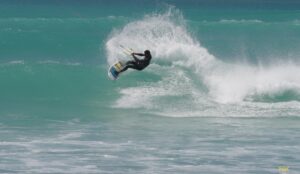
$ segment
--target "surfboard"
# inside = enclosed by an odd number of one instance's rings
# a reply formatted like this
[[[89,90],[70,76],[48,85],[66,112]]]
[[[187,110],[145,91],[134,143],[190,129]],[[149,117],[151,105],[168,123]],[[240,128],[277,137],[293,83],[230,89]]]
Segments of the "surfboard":
[[[118,60],[118,61],[113,64],[113,65],[109,67],[108,72],[108,77],[112,80],[116,80],[119,76],[121,72],[125,67],[126,61],[122,61]],[[132,49],[124,47],[123,45],[119,45],[121,49],[122,49],[124,54],[129,57],[131,57],[131,55],[134,51]]]
[[[110,67],[108,70],[108,77],[112,80],[116,80],[119,76],[121,72],[121,69],[122,71],[124,67],[125,69],[125,62],[119,61],[116,62],[111,66]]]

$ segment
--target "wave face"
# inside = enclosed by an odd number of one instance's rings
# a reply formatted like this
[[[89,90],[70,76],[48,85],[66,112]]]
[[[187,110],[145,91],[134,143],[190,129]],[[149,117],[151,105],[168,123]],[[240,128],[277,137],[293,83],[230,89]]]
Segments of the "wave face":
[[[211,116],[215,115],[230,116],[251,116],[286,115],[286,109],[292,110],[287,115],[299,115],[300,107],[300,79],[298,75],[300,72],[300,67],[295,61],[285,62],[278,61],[280,59],[262,64],[253,64],[245,62],[229,62],[222,59],[211,54],[187,28],[187,22],[178,10],[171,8],[166,12],[161,14],[155,14],[147,15],[142,19],[130,22],[121,29],[114,31],[106,43],[107,61],[110,65],[118,59],[125,59],[119,44],[121,44],[138,51],[142,51],[146,49],[151,50],[153,57],[152,65],[144,72],[152,76],[159,76],[159,80],[149,82],[145,82],[135,86],[130,85],[122,87],[119,91],[121,97],[117,100],[113,106],[119,108],[143,108],[150,112],[154,112],[158,114],[172,116]],[[259,20],[240,21],[230,20],[220,20],[221,24],[232,24],[249,22],[253,25],[259,25],[263,22]],[[124,77],[128,74],[124,72]],[[146,76],[143,78],[150,78]]]

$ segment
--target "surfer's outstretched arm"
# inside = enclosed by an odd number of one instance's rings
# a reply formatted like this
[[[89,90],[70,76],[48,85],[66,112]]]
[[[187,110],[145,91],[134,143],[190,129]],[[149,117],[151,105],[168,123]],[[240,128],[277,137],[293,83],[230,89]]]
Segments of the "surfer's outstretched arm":
[[[135,53],[132,53],[132,56],[136,62],[137,61],[140,60],[133,54]]]
[[[142,53],[133,53],[133,55],[144,56],[146,55]]]
[[[131,54],[135,61],[139,61],[139,59],[134,55],[143,56],[145,55],[141,53],[140,53],[133,53]]]

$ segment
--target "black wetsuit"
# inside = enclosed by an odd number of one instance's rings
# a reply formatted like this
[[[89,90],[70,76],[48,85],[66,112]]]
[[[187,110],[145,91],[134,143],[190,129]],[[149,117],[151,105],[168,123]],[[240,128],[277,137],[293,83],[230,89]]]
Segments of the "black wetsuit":
[[[127,62],[125,67],[121,72],[125,71],[129,68],[135,69],[140,71],[147,67],[150,63],[152,57],[151,54],[146,55],[144,54],[139,53],[136,53],[132,54],[132,55],[135,60],[133,61],[129,61]],[[134,55],[143,56],[144,56],[144,59],[139,59]]]

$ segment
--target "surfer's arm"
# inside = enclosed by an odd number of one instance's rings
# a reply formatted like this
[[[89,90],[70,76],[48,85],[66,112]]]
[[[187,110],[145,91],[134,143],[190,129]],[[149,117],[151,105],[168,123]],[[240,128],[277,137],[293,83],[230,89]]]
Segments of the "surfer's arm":
[[[135,61],[139,61],[141,60],[134,55],[141,56],[146,56],[144,54],[140,53],[133,53],[131,54]]]
[[[136,53],[132,53],[132,57],[133,57],[135,61],[139,61],[139,60],[136,56],[135,57]]]
[[[146,56],[142,53],[133,53],[133,55],[144,56]]]

